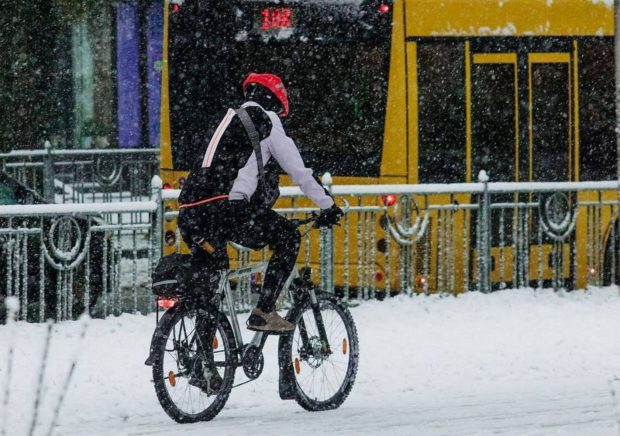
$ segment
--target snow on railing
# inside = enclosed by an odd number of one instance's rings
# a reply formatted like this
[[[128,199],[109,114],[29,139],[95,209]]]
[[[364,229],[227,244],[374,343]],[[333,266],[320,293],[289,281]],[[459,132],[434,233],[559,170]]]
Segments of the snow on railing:
[[[396,195],[423,195],[446,194],[481,194],[484,189],[484,183],[457,183],[453,184],[391,184],[369,185],[332,185],[330,193],[335,196],[367,196],[374,195],[379,196],[391,194]],[[618,190],[620,184],[616,181],[587,181],[583,182],[488,182],[488,190],[490,194],[513,193],[539,193],[561,191],[570,191],[574,192]],[[280,187],[280,197],[285,198],[296,198],[306,196],[299,187]],[[162,192],[162,199],[167,200],[177,200],[180,194],[181,189],[167,189]]]
[[[155,212],[158,208],[158,203],[155,201],[141,201],[139,202],[123,202],[101,203],[69,204],[48,204],[26,205],[10,205],[0,206],[0,217],[47,216],[72,215],[78,215],[82,214],[87,215],[107,214],[112,213],[116,214],[121,213],[150,213]]]
[[[21,150],[13,150],[7,153],[0,153],[0,159],[8,159],[22,157],[30,157],[45,156],[49,154],[56,156],[82,156],[105,155],[142,155],[150,155],[159,156],[160,150],[155,148],[151,149],[136,149],[132,148],[114,149],[53,149],[53,148],[48,151],[45,149]]]

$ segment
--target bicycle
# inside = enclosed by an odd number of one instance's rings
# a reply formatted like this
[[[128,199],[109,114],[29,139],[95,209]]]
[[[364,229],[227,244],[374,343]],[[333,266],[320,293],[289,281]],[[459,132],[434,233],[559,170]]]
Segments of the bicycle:
[[[190,423],[213,420],[223,408],[233,388],[257,379],[262,373],[264,366],[263,348],[269,335],[257,332],[249,344],[244,344],[230,284],[230,279],[246,277],[265,270],[267,262],[229,271],[221,270],[215,302],[190,296],[158,299],[167,309],[159,321],[151,342],[151,350],[146,364],[152,366],[155,389],[160,403],[167,414],[178,423]],[[295,267],[283,288],[288,293],[292,304],[285,318],[297,325],[292,334],[280,336],[278,357],[280,370],[279,383],[280,398],[284,400],[295,400],[303,408],[309,411],[333,410],[343,404],[352,389],[358,369],[359,347],[356,326],[346,304],[331,294],[324,293],[313,285],[306,268],[300,275]],[[197,377],[209,378],[208,368],[217,368],[222,384],[217,392],[210,393],[190,382]],[[234,386],[235,371],[241,367],[249,380]],[[292,220],[297,227],[312,223],[314,228],[317,215],[313,213],[310,218],[303,220]],[[215,336],[205,339],[205,321],[215,328]],[[232,324],[223,311],[223,294]],[[204,344],[211,341],[210,348]]]

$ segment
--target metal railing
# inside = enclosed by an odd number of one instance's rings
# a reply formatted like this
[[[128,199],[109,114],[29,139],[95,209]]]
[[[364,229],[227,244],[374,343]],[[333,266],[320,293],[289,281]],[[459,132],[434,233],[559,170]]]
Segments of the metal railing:
[[[298,262],[317,269],[316,280],[323,289],[339,292],[346,298],[372,298],[396,292],[453,294],[475,290],[485,292],[512,287],[548,288],[569,290],[617,283],[620,242],[617,228],[618,204],[618,182],[490,183],[486,174],[481,173],[479,182],[467,184],[331,186],[331,177],[324,178],[324,184],[336,199],[347,199],[351,206],[344,218],[341,227],[315,235],[305,234]],[[303,200],[303,193],[297,188],[282,188],[279,212],[288,217],[302,217],[316,209]],[[236,261],[242,266],[251,261],[251,252],[236,246]],[[175,238],[165,238],[171,249],[181,250],[181,238],[177,228]],[[174,232],[176,214],[168,204],[164,217]],[[180,191],[163,191],[163,203],[176,200]],[[265,251],[253,259],[268,257]],[[249,291],[250,283],[240,287]]]
[[[617,283],[620,242],[618,219],[618,182],[544,183],[490,183],[483,173],[479,183],[440,185],[388,185],[332,186],[328,177],[323,181],[337,201],[346,199],[350,205],[339,228],[304,233],[297,265],[311,267],[313,280],[328,292],[334,292],[346,299],[371,299],[398,292],[427,294],[434,293],[456,294],[471,291],[491,292],[495,290],[526,287],[571,290]],[[183,246],[176,222],[177,213],[174,209],[179,190],[162,190],[160,178],[155,177],[150,201],[95,204],[0,206],[0,256],[2,260],[0,297],[15,296],[22,301],[20,318],[38,322],[46,318],[71,319],[86,309],[95,316],[153,310],[153,298],[150,291],[151,270],[162,254],[182,250]],[[282,188],[277,211],[288,217],[302,218],[316,210],[298,188]],[[242,278],[235,286],[238,310],[248,309],[254,301],[253,291],[259,290],[261,277]],[[231,250],[233,265],[242,266],[269,258],[267,249],[257,253],[233,244]]]
[[[0,154],[0,168],[18,181],[41,194],[46,200],[56,203],[86,203],[140,201],[150,198],[150,180],[159,171],[159,149],[91,149],[57,150],[52,148],[50,143],[46,140],[44,149],[16,151]]]
[[[59,320],[74,319],[85,311],[95,316],[117,315],[124,312],[150,312],[154,306],[150,290],[150,280],[153,263],[161,256],[157,216],[160,202],[156,201],[116,202],[104,204],[28,205],[0,206],[0,260],[2,258],[0,300],[8,296],[16,297],[20,302],[19,319],[38,323],[48,318]],[[158,186],[154,192],[157,196],[161,190]],[[137,220],[136,216],[150,218]]]

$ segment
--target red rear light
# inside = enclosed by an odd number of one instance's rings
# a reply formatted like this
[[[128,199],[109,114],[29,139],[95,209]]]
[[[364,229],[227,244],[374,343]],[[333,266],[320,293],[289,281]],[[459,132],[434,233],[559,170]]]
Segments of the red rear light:
[[[158,299],[157,300],[157,305],[161,308],[168,309],[173,307],[178,303],[178,299],[170,298],[160,298]]]
[[[384,205],[389,206],[393,205],[396,201],[396,195],[390,194],[381,197],[384,204]]]
[[[425,285],[427,281],[425,277],[423,276],[419,276],[418,279],[418,284],[421,286]]]
[[[168,184],[170,183],[166,183],[163,185],[163,189],[172,189],[172,185]]]
[[[173,11],[174,13],[178,12],[179,8],[179,5],[178,4],[174,4],[173,7]]]
[[[377,272],[375,275],[375,279],[378,283],[379,282],[383,280],[383,273],[381,272]]]
[[[382,4],[379,9],[380,12],[385,14],[389,13],[390,10],[390,6],[386,4]]]

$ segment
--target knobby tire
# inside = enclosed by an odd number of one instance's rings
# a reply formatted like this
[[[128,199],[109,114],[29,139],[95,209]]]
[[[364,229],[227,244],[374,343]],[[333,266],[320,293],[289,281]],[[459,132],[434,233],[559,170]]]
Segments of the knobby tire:
[[[198,317],[206,315],[200,315],[201,311],[193,311],[189,312],[181,307],[174,315],[161,325],[160,332],[153,345],[157,352],[154,357],[153,364],[153,379],[157,396],[160,403],[165,412],[175,421],[182,424],[203,421],[209,421],[215,418],[224,407],[229,397],[234,382],[235,368],[233,364],[234,349],[236,348],[236,343],[232,328],[228,320],[224,314],[219,314],[217,328],[217,332],[224,341],[226,361],[226,367],[222,376],[223,380],[222,386],[210,406],[201,412],[194,414],[185,413],[177,406],[171,397],[166,386],[169,382],[164,373],[169,368],[163,368],[165,356],[167,352],[165,348],[174,326],[191,313],[199,313]]]
[[[331,397],[321,401],[308,395],[301,386],[297,377],[295,379],[297,393],[295,399],[302,408],[309,411],[323,411],[336,409],[342,405],[350,393],[356,378],[359,361],[359,344],[357,330],[351,314],[346,305],[332,295],[317,293],[317,299],[322,312],[327,309],[335,311],[340,318],[346,329],[349,342],[349,358],[345,376],[342,383]],[[294,334],[281,337],[280,346],[288,358],[288,362],[294,372],[294,357],[297,353],[295,346],[295,338],[299,330],[301,336],[299,321],[306,312],[312,313],[312,308],[309,299],[293,307],[286,318],[297,325]],[[331,347],[338,347],[339,343],[330,344]],[[337,348],[331,350],[336,353],[340,352]]]

